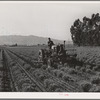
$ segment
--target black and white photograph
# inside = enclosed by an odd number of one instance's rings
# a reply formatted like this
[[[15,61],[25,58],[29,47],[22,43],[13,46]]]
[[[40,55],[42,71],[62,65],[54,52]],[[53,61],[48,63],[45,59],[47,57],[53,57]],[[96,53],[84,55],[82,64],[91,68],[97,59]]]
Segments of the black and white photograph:
[[[5,1],[5,2],[0,1],[0,92],[30,92],[35,93],[46,92],[61,93],[65,92],[70,93],[70,92],[75,93],[93,93],[100,92],[100,2],[96,3],[97,2],[69,2],[67,1],[63,2],[51,1],[45,2],[35,1],[9,2]],[[68,96],[68,94],[65,95]]]

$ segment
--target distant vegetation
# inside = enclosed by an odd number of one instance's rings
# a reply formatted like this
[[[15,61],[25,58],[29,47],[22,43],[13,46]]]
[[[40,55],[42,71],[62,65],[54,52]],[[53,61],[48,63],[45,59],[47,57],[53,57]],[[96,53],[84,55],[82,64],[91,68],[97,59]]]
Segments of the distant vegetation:
[[[75,21],[71,27],[70,29],[71,33],[71,35],[74,45],[81,46],[100,46],[100,18],[99,13],[95,14],[92,14],[91,18],[89,18],[85,17],[87,16],[83,17],[83,21],[80,21],[80,19],[75,20]]]

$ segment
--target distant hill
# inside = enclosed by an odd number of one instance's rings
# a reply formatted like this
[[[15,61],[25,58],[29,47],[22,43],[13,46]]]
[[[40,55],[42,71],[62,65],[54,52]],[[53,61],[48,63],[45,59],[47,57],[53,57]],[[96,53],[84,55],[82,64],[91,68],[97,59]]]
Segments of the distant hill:
[[[9,35],[9,36],[0,36],[0,45],[3,45],[6,44],[6,45],[11,45],[17,43],[18,45],[37,45],[37,44],[47,44],[48,38],[44,38],[44,37],[38,37],[38,36],[30,35],[30,36],[21,36],[21,35]],[[56,45],[57,43],[63,43],[63,41],[60,40],[52,39]],[[70,41],[68,43],[72,43]],[[66,43],[67,43],[67,42]]]

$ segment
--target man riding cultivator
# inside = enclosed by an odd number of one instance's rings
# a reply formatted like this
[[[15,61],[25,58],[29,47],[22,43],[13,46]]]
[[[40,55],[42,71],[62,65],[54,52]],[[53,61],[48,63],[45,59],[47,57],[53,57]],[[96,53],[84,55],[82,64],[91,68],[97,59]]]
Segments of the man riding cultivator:
[[[48,37],[49,42],[48,40],[48,46],[50,50],[54,44],[52,40],[49,38]]]
[[[45,65],[47,65],[47,68],[58,68],[58,66],[59,64],[64,65],[66,63],[72,66],[74,66],[76,62],[76,56],[77,56],[75,52],[76,50],[77,49],[72,49],[73,54],[72,52],[72,54],[68,54],[69,51],[65,49],[65,40],[62,45],[61,43],[60,45],[60,43],[56,45],[54,43],[49,37],[48,40],[49,38],[48,44],[48,48],[42,49],[39,51],[39,61],[40,61]]]
[[[65,41],[64,40],[64,44],[60,44],[60,43],[57,45],[55,45],[53,41],[52,42],[51,38],[48,38],[48,49],[41,49],[39,52],[39,60],[44,62],[43,63],[43,64],[47,64],[49,68],[50,67],[54,67],[52,66],[56,63],[64,64],[66,55],[65,45]]]

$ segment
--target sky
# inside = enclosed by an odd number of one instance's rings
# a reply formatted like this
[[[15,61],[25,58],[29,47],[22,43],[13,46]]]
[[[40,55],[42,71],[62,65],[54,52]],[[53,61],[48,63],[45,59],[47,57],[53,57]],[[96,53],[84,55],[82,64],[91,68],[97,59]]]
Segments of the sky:
[[[92,14],[95,13],[100,13],[100,3],[94,3],[88,2],[90,3],[85,2],[84,4],[84,2],[78,3],[80,2],[73,3],[75,2],[68,3],[70,2],[60,2],[62,3],[54,2],[28,2],[28,3],[23,1],[23,2],[16,3],[14,2],[0,2],[0,35],[32,35],[46,37],[50,37],[55,39],[64,40],[71,40],[71,37],[70,28],[74,21],[79,18],[81,21],[84,16],[91,17]]]

